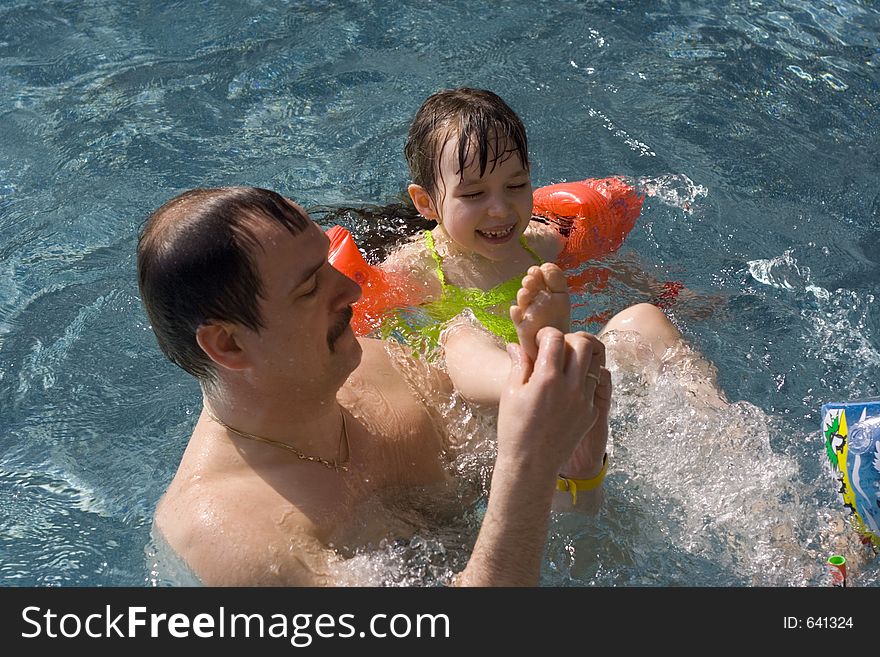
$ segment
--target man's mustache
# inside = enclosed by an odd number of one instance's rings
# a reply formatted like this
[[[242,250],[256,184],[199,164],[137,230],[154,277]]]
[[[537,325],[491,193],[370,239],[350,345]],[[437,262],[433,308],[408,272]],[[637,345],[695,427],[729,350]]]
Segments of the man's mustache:
[[[336,342],[342,335],[349,326],[353,315],[353,311],[351,306],[348,306],[342,311],[340,319],[337,323],[332,326],[328,332],[327,339],[330,350],[333,351]]]

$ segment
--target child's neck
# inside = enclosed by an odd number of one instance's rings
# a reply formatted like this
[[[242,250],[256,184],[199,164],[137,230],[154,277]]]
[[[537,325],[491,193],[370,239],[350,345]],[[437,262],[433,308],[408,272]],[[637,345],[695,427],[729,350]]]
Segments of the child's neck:
[[[463,286],[471,286],[488,289],[515,276],[523,275],[528,268],[535,263],[532,256],[520,246],[514,257],[501,260],[492,260],[472,250],[464,248],[452,239],[438,226],[433,232],[436,247],[443,260],[443,269],[448,281],[453,284]],[[517,243],[521,243],[521,238],[517,238]]]

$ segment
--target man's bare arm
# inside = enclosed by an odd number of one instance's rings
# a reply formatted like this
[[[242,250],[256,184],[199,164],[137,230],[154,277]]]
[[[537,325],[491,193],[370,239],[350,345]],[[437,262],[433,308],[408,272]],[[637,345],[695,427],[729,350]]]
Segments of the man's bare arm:
[[[557,473],[583,439],[583,426],[592,427],[597,418],[597,381],[586,375],[598,366],[594,362],[597,340],[582,333],[564,335],[554,328],[545,328],[538,332],[538,355],[533,365],[519,345],[509,345],[512,362],[510,377],[502,394],[498,426],[498,452],[487,509],[471,559],[457,581],[460,586],[535,586],[538,582]]]

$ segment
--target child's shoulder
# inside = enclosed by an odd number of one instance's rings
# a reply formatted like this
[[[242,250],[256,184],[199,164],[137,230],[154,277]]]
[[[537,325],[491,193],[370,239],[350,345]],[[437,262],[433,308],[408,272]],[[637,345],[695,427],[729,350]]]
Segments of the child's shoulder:
[[[403,268],[424,267],[429,263],[433,262],[430,254],[425,245],[425,238],[423,233],[418,233],[408,239],[388,254],[387,258],[380,264],[381,268],[387,271],[396,271]]]
[[[391,252],[388,256],[379,266],[383,271],[392,274],[400,274],[410,278],[415,278],[424,284],[433,288],[435,284],[439,289],[439,282],[434,274],[436,264],[430,252],[426,247],[424,233],[418,233]]]
[[[564,246],[564,238],[551,226],[540,221],[531,220],[525,232],[525,236],[530,247],[546,262],[554,262],[562,251]]]

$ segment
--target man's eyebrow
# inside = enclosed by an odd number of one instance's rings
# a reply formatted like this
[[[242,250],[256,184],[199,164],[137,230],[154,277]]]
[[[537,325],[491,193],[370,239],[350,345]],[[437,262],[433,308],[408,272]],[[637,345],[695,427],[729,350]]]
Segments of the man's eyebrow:
[[[308,269],[306,273],[290,288],[290,294],[296,291],[318,272],[328,260],[326,254],[323,259],[315,265]],[[329,254],[329,239],[327,239],[328,249]]]
[[[293,285],[291,289],[291,293],[295,291],[303,285],[312,277],[322,268],[326,260],[319,263],[315,266],[308,270],[306,274],[302,276],[300,280]]]

